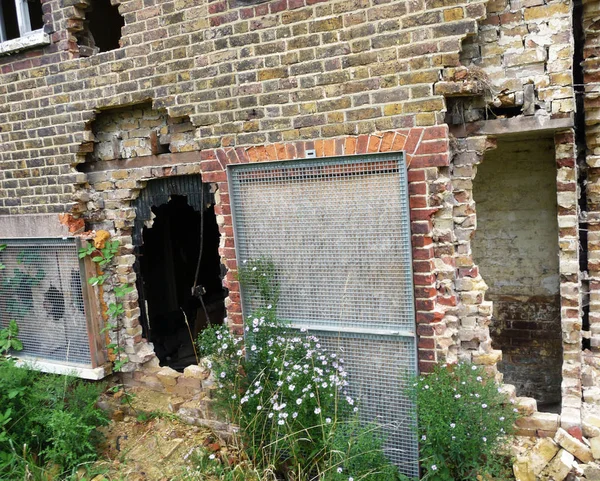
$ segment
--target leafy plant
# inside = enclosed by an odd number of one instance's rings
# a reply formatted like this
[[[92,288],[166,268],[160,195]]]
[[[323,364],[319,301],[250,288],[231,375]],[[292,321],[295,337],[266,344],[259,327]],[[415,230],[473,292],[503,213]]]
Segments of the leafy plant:
[[[88,278],[88,283],[93,286],[104,286],[107,281],[110,289],[112,289],[115,301],[107,303],[106,309],[107,321],[101,332],[106,333],[110,331],[117,331],[117,337],[116,342],[111,342],[106,346],[110,353],[114,354],[113,369],[116,372],[121,371],[128,359],[123,355],[124,349],[121,345],[119,336],[120,328],[120,319],[125,313],[125,309],[121,301],[125,297],[135,289],[128,284],[122,285],[116,283],[110,272],[101,272],[101,269],[105,269],[109,267],[114,258],[118,253],[120,245],[118,241],[106,241],[103,248],[97,249],[93,244],[88,243],[79,250],[79,258],[90,257],[92,261],[98,265],[97,275]]]
[[[253,465],[261,470],[272,469],[277,476],[296,480],[337,479],[338,468],[346,467],[345,480],[352,478],[373,481],[382,479],[378,473],[386,473],[387,479],[392,480],[400,478],[397,469],[388,462],[383,454],[378,431],[371,429],[362,431],[357,423],[353,429],[342,429],[358,412],[357,402],[349,394],[343,362],[335,353],[329,353],[315,336],[291,328],[277,318],[275,313],[278,294],[273,263],[265,259],[247,262],[240,270],[240,281],[253,283],[253,290],[264,305],[245,321],[245,339],[236,336],[225,326],[208,328],[200,334],[198,342],[199,352],[207,358],[217,384],[216,402],[230,420],[240,425],[243,445]],[[359,456],[355,449],[362,449],[366,443],[370,446],[369,452]],[[348,445],[353,461],[340,453],[346,452]]]
[[[497,480],[506,479],[503,472],[505,463],[503,452],[518,414],[514,407],[500,390],[494,378],[483,369],[474,365],[462,363],[436,366],[432,374],[415,379],[413,392],[417,407],[422,466],[425,475],[422,479],[429,479],[439,481],[458,481],[492,477]]]
[[[90,461],[96,458],[96,446],[102,438],[96,427],[109,423],[105,413],[96,407],[97,398],[104,388],[103,384],[95,384],[64,376],[44,374],[17,367],[12,360],[6,359],[0,363],[0,405],[3,411],[0,417],[0,479],[24,479],[15,475],[20,472],[35,471],[43,471],[52,466],[60,472],[71,470],[80,463]]]
[[[23,349],[23,344],[18,338],[19,329],[15,320],[11,320],[6,328],[0,329],[0,356],[6,355],[10,350],[14,350],[19,351]]]

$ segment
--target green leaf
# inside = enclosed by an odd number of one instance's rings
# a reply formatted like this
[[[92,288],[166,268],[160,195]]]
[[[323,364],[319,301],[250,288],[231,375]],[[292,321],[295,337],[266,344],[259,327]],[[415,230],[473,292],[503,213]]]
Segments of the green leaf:
[[[101,256],[94,256],[93,258],[92,256],[92,261],[98,263],[103,261],[105,259]]]

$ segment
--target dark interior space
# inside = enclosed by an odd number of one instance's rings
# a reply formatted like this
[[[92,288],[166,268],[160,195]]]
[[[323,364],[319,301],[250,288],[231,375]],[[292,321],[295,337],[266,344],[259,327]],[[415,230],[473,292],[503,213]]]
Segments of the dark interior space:
[[[118,11],[118,7],[111,4],[110,0],[94,0],[92,9],[86,12],[86,19],[88,23],[89,32],[93,38],[93,42],[100,52],[109,51],[120,48],[121,30],[124,25],[124,20]]]
[[[1,0],[0,2],[2,13],[2,18],[0,18],[0,21],[2,21],[5,29],[6,36],[6,40],[16,39],[20,37],[20,35],[15,4],[13,0]]]
[[[213,206],[205,207],[203,215],[188,204],[186,196],[172,195],[168,203],[151,207],[155,216],[151,226],[143,228],[143,243],[140,247],[138,256],[140,273],[138,287],[148,323],[144,323],[145,336],[152,343],[162,366],[168,366],[180,370],[191,364],[197,363],[191,338],[196,338],[198,333],[209,324],[222,324],[225,313],[224,300],[227,294],[222,285],[221,263],[218,252],[219,232]],[[192,295],[197,269],[198,271],[196,295]],[[198,258],[201,253],[201,261],[198,269]]]
[[[27,4],[30,20],[30,26],[32,31],[40,29],[44,26],[43,21],[43,14],[41,2],[40,0],[28,0]]]

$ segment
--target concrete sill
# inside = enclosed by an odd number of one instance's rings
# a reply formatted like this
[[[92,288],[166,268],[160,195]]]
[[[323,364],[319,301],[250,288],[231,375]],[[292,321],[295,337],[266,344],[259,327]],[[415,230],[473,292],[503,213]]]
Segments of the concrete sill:
[[[44,32],[42,28],[28,33],[24,36],[6,41],[0,43],[0,55],[4,55],[14,53],[22,50],[44,45],[50,44],[50,36]]]

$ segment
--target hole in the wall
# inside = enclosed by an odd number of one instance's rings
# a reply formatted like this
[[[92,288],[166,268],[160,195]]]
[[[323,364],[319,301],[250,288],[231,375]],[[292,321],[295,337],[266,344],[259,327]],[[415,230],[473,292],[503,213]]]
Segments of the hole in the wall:
[[[86,156],[86,162],[105,161],[149,156],[180,152],[189,150],[189,146],[194,144],[195,134],[195,129],[188,116],[176,117],[169,117],[166,111],[153,109],[152,103],[148,101],[140,104],[100,111],[89,127],[93,135],[93,140],[89,140],[82,146]],[[86,166],[79,164],[78,170],[85,171]]]
[[[560,284],[558,258],[558,239],[555,156],[553,138],[537,139],[499,140],[497,149],[486,154],[474,180],[473,192],[477,213],[477,230],[472,243],[473,255],[489,288],[485,298],[494,302],[494,309],[490,331],[494,348],[503,350],[503,358],[498,367],[503,374],[505,383],[516,385],[518,395],[536,398],[542,411],[559,411],[561,398],[562,337],[560,314]]]
[[[112,5],[110,0],[94,0],[91,4],[90,8],[85,10],[85,15],[84,30],[77,35],[81,56],[86,56],[97,51],[104,52],[120,48],[121,30],[124,25],[124,19],[120,14],[116,5]]]
[[[172,195],[166,203],[152,207],[153,218],[143,228],[143,242],[138,251],[139,272],[138,291],[142,291],[148,324],[145,328],[145,336],[153,345],[161,364],[179,370],[196,362],[191,337],[195,339],[198,333],[209,324],[222,324],[225,316],[224,300],[227,294],[222,285],[222,272],[218,250],[220,237],[213,205],[206,206],[202,214],[189,204],[186,196]],[[192,294],[200,251],[202,251],[197,281],[198,297]],[[185,322],[186,316],[193,336],[191,336]]]

